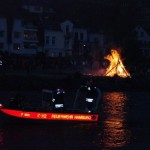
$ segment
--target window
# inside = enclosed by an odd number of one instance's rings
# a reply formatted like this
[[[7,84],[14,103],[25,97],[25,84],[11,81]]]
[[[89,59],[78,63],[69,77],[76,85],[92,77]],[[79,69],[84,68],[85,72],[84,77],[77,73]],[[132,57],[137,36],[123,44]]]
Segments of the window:
[[[49,44],[49,36],[46,36],[45,43],[45,44]]]
[[[54,35],[52,38],[52,45],[55,45],[56,39]]]
[[[28,39],[29,37],[28,33],[24,32],[24,39]]]
[[[150,50],[148,49],[144,49],[144,56],[149,57],[150,55]]]
[[[78,37],[78,32],[75,32],[75,38],[77,41]]]
[[[98,43],[99,42],[98,37],[95,37],[94,39],[94,43]]]
[[[142,32],[140,32],[140,37],[143,37],[144,35],[144,33]]]
[[[19,37],[20,39],[20,32],[14,32],[14,38],[18,39]]]
[[[56,55],[55,51],[54,53],[53,51],[51,54],[51,57],[55,57]]]
[[[65,40],[65,48],[69,48],[69,40],[67,40],[69,39]]]
[[[41,11],[41,7],[40,6],[36,6],[34,7],[35,11]]]
[[[0,43],[0,49],[3,49],[4,47],[4,43]]]
[[[4,37],[4,31],[0,31],[0,37]]]
[[[80,40],[83,41],[83,33],[80,33]]]
[[[66,33],[69,33],[69,25],[67,25],[66,28]]]
[[[27,40],[37,40],[37,35],[36,31],[24,31],[24,39]]]
[[[59,57],[62,57],[62,53],[60,51],[59,53]]]

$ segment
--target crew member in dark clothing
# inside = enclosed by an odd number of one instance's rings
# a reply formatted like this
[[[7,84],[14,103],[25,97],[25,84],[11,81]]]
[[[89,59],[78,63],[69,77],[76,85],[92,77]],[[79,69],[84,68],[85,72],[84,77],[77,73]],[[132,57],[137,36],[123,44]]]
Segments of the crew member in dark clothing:
[[[86,89],[87,90],[86,95],[85,102],[86,100],[86,110],[88,113],[92,113],[92,110],[95,97],[96,89],[97,88],[93,86],[93,81],[91,80],[87,82]]]
[[[62,111],[64,108],[64,101],[65,91],[61,89],[57,89],[54,93],[54,95],[52,99],[53,105],[53,109],[57,111]]]

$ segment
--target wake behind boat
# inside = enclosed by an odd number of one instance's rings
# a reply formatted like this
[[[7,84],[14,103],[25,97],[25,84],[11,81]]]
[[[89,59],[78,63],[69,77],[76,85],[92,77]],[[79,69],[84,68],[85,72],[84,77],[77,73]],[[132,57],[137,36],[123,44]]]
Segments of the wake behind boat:
[[[94,87],[86,86],[82,86],[77,90],[75,98],[71,107],[69,107],[65,104],[67,103],[66,96],[66,92],[62,89],[53,90],[43,89],[42,92],[42,99],[40,107],[31,107],[31,105],[28,105],[28,106],[24,104],[19,102],[20,101],[20,97],[21,96],[17,95],[10,100],[9,105],[5,105],[0,103],[0,112],[5,115],[15,117],[17,118],[39,120],[47,120],[68,121],[78,121],[93,122],[97,122],[99,119],[99,109],[101,97],[101,92],[98,88]]]

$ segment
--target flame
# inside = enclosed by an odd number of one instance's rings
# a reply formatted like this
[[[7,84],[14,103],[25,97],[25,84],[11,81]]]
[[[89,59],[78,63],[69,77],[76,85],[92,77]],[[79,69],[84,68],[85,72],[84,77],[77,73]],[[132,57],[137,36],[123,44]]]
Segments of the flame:
[[[109,65],[107,69],[106,67],[106,74],[104,75],[112,77],[115,75],[117,75],[123,78],[130,77],[131,77],[130,73],[125,69],[125,66],[124,66],[122,61],[120,55],[117,50],[112,49],[111,52],[112,53],[108,55],[103,58],[106,59],[110,61],[110,65]]]

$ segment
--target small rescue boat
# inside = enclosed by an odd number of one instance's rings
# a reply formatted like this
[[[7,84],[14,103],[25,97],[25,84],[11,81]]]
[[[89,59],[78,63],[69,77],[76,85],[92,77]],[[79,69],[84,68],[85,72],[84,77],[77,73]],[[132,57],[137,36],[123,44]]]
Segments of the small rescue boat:
[[[75,99],[72,108],[66,108],[64,103],[65,91],[61,89],[58,89],[55,91],[45,89],[41,92],[51,95],[48,97],[51,97],[49,101],[42,99],[42,107],[37,109],[38,108],[32,108],[28,109],[23,106],[20,107],[18,103],[17,99],[11,100],[9,106],[6,106],[1,103],[0,104],[0,112],[5,115],[18,118],[34,120],[43,120],[62,121],[76,121],[93,122],[97,122],[99,119],[99,109],[101,97],[101,91],[97,88],[95,87],[94,86],[92,90],[91,87],[81,86],[77,91]]]

